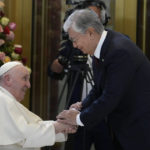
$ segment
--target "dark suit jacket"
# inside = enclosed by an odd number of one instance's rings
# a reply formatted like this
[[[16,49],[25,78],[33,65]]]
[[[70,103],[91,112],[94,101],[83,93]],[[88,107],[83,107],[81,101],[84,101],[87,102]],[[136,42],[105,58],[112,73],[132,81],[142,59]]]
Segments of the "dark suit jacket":
[[[141,150],[150,150],[150,63],[148,59],[144,55],[140,49],[129,39],[125,36],[119,33],[113,31],[109,31],[103,45],[98,64],[94,63],[93,67],[94,75],[95,86],[87,97],[84,101],[83,105],[83,109],[81,113],[80,118],[86,128],[93,128],[103,119],[108,115],[108,120],[116,137],[119,141],[124,150],[134,150],[132,149]]]

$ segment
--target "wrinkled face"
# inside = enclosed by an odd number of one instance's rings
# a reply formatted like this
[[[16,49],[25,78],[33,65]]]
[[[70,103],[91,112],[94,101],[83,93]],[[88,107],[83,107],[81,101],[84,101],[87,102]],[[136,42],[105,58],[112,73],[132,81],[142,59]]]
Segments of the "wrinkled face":
[[[21,65],[19,65],[14,68],[13,69],[10,73],[10,77],[9,82],[10,91],[13,95],[18,101],[22,101],[23,100],[27,89],[30,88],[30,80],[29,82],[30,77],[29,70],[28,72],[27,68]]]
[[[93,37],[92,33],[87,30],[87,32],[83,34],[81,33],[75,32],[71,27],[68,31],[69,37],[72,42],[74,47],[80,49],[84,54],[88,54],[93,55],[95,48],[95,42],[92,41]]]

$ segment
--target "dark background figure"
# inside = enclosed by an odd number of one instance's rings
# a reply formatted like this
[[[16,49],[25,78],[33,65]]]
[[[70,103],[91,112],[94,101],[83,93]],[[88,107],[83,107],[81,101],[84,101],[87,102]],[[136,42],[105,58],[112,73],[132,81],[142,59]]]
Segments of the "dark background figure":
[[[76,103],[76,102],[81,100],[83,87],[83,84],[85,77],[83,72],[87,72],[83,66],[86,65],[88,59],[87,55],[83,54],[79,49],[73,47],[72,43],[73,42],[69,40],[68,34],[66,34],[62,29],[62,38],[61,47],[58,54],[56,59],[51,63],[50,64],[48,68],[48,75],[53,78],[56,79],[62,79],[66,73],[67,77],[68,89],[66,100],[66,106],[67,110],[70,106],[70,105]],[[75,135],[70,135],[67,142],[66,141],[65,150],[90,150],[93,143],[96,150],[113,150],[114,148],[112,141],[111,133],[107,124],[106,120],[105,119],[98,124],[95,128],[91,130],[87,130],[82,127],[80,127]],[[71,13],[75,10],[80,9],[87,8],[91,9],[96,12],[103,23],[105,26],[108,22],[108,18],[106,11],[106,6],[104,2],[99,0],[89,0],[78,3],[73,9],[70,9],[66,12],[64,20],[65,21]],[[64,70],[68,69],[67,74]],[[73,4],[68,1],[67,5],[68,4]],[[76,76],[77,80],[75,81]],[[59,101],[62,100],[61,98]],[[73,85],[73,90],[72,88]]]

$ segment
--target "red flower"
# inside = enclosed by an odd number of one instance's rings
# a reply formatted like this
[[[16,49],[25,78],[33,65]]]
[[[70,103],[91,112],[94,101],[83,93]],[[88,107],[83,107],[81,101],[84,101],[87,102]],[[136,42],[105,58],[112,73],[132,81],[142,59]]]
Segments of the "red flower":
[[[4,33],[7,34],[11,33],[10,32],[10,30],[8,26],[7,25],[4,29]]]
[[[15,45],[15,51],[14,49],[15,53],[20,54],[22,53],[22,46],[20,45]]]

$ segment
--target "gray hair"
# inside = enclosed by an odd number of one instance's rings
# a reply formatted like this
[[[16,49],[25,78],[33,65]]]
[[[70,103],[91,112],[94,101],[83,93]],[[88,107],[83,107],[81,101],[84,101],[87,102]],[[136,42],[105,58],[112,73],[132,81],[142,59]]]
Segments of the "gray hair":
[[[65,32],[69,32],[68,31],[71,27],[74,31],[84,34],[89,27],[93,27],[97,33],[102,34],[102,33],[104,29],[104,27],[101,22],[98,16],[93,10],[87,9],[83,9],[81,10],[77,10],[72,13],[65,22],[63,27]]]

